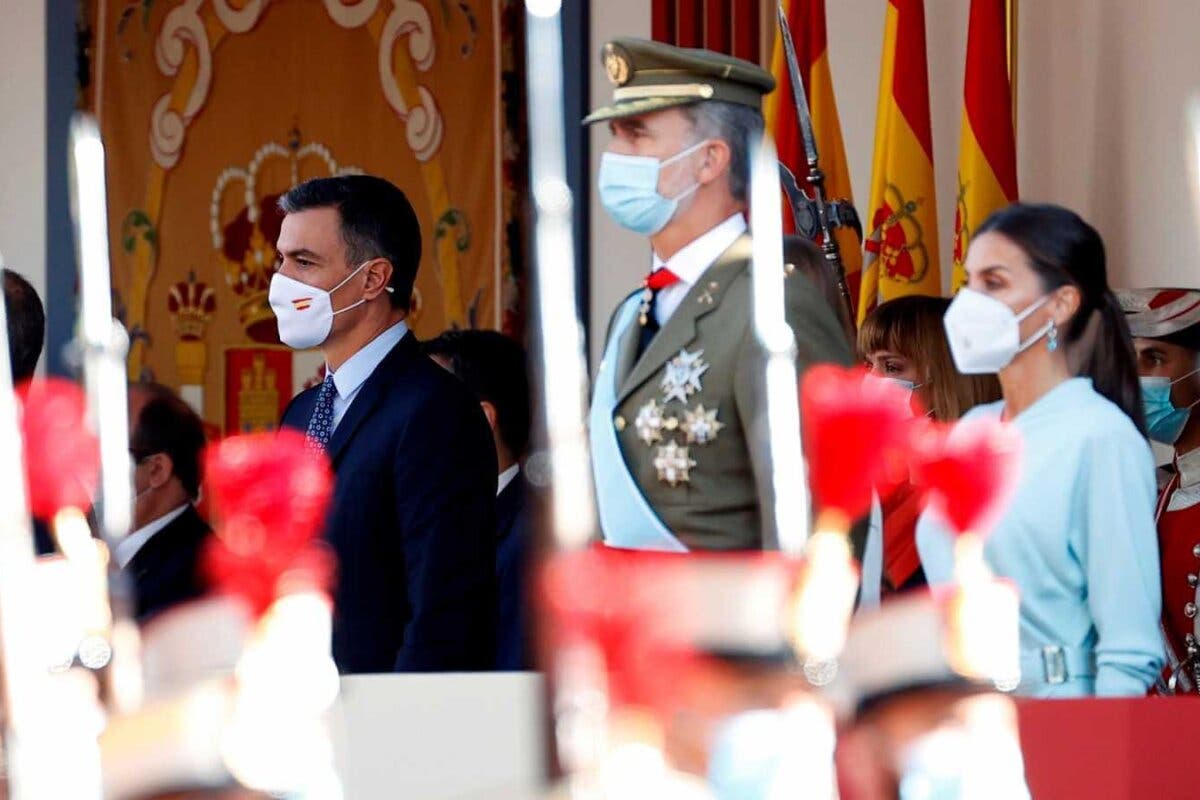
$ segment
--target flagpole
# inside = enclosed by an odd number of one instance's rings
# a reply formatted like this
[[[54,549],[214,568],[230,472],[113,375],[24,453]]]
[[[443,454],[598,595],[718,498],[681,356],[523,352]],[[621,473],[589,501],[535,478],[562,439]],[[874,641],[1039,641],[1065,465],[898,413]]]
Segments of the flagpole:
[[[1018,10],[1019,0],[1006,0],[1006,27],[1008,70],[1010,89],[1011,109],[1014,141],[1016,140],[1018,115],[1018,20],[1019,15]]]

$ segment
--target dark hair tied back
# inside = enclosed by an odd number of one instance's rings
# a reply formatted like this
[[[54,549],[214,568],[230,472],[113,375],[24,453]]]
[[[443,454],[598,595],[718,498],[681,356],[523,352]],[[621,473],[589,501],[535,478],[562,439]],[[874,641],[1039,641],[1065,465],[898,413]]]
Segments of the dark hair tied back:
[[[1058,205],[1017,203],[1000,210],[988,217],[974,234],[998,233],[1021,248],[1043,283],[1044,292],[1050,292],[1066,285],[1076,286],[1081,296],[1081,306],[1064,333],[1066,347],[1080,343],[1094,316],[1099,318],[1094,337],[1089,337],[1089,352],[1078,354],[1078,374],[1091,378],[1097,391],[1121,408],[1144,434],[1145,427],[1135,355],[1128,327],[1118,302],[1108,285],[1105,246],[1099,233],[1076,213]]]

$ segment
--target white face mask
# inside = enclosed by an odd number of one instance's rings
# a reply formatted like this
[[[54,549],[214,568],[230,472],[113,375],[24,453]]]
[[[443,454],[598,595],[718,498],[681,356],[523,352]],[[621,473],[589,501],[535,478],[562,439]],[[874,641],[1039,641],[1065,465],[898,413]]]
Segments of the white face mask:
[[[1047,334],[1053,325],[1051,320],[1025,341],[1020,341],[1020,323],[1049,300],[1049,295],[1044,296],[1017,314],[1000,301],[974,290],[963,288],[957,295],[944,315],[944,325],[952,355],[957,368],[961,374],[995,374],[1009,365],[1016,356]]]
[[[307,349],[319,346],[326,340],[331,330],[334,316],[353,309],[365,302],[365,297],[346,307],[335,312],[332,308],[331,294],[344,285],[375,259],[371,259],[358,266],[345,279],[329,290],[317,288],[276,272],[271,279],[268,300],[277,320],[280,339],[283,343],[295,349]]]

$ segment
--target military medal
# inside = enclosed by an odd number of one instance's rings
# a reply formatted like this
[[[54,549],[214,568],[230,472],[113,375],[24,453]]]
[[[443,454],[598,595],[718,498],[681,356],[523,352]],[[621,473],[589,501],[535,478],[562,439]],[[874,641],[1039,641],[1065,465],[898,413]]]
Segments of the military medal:
[[[649,274],[643,281],[643,289],[640,297],[639,314],[638,319],[641,326],[645,327],[649,321],[649,316],[654,299],[657,292],[680,281],[679,277],[669,269],[665,267],[660,267]]]
[[[658,479],[673,487],[690,481],[690,469],[696,466],[696,462],[690,458],[688,446],[679,446],[676,442],[672,441],[658,448],[653,463],[658,475]]]
[[[702,389],[700,378],[711,366],[702,360],[703,349],[690,354],[686,349],[681,349],[680,354],[667,363],[661,385],[663,392],[663,403],[669,403],[673,398],[685,403],[689,397]]]
[[[662,440],[662,430],[665,426],[664,411],[654,398],[652,398],[640,408],[635,419],[635,427],[639,438],[648,446]]]
[[[643,288],[641,295],[638,316],[639,325],[643,327],[647,325],[649,319],[649,315],[651,304],[654,294],[648,286]]]
[[[689,444],[696,444],[703,445],[712,442],[725,424],[717,420],[717,409],[709,410],[704,408],[703,404],[698,404],[695,408],[685,411],[682,429]]]

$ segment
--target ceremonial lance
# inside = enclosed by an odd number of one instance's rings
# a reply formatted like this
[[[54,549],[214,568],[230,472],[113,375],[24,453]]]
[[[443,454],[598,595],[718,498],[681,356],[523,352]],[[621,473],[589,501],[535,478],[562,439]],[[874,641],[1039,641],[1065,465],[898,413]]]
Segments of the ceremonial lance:
[[[111,551],[129,531],[131,522],[130,459],[128,450],[127,383],[125,362],[129,341],[124,327],[113,318],[112,309],[104,149],[95,119],[89,114],[77,113],[72,119],[70,131],[70,197],[79,271],[80,311],[77,337],[82,354],[85,386],[92,426],[99,438],[100,460],[100,489],[96,504],[96,515],[102,539]],[[108,581],[113,622],[110,633],[111,657],[105,682],[106,698],[114,710],[129,711],[140,703],[141,679],[137,659],[137,628],[131,618],[132,593],[129,581],[114,560],[109,560]]]
[[[5,767],[0,795],[17,800],[33,800],[62,785],[55,777],[63,772],[61,737],[54,728],[66,721],[53,718],[55,709],[47,703],[52,697],[47,666],[39,659],[44,651],[39,629],[35,585],[35,551],[23,463],[23,442],[11,377],[6,304],[0,301],[0,441],[5,443],[0,449],[0,515],[0,682],[3,705],[3,736]]]
[[[811,231],[801,223],[802,208],[809,205],[807,196],[796,185],[794,176],[781,164],[784,174],[784,185],[792,202],[798,230],[807,234],[820,233],[821,248],[827,263],[834,270],[839,291],[852,325],[857,316],[850,294],[838,243],[833,234],[833,227],[838,224],[854,227],[861,240],[861,230],[856,213],[851,205],[845,201],[835,201],[831,204],[825,197],[825,174],[818,166],[818,152],[806,95],[794,43],[783,6],[780,2],[777,6],[778,20],[798,122],[804,147],[808,171],[807,179],[813,190],[811,204],[817,230]],[[787,186],[789,177],[793,186]]]
[[[542,446],[536,450],[526,471],[533,484],[550,489],[549,520],[553,544],[560,550],[584,549],[595,536],[596,526],[585,420],[588,381],[581,324],[577,314],[572,221],[574,197],[567,182],[565,125],[563,115],[561,0],[526,0],[526,35],[531,189],[534,202],[533,246],[534,252],[533,287],[534,294],[533,355],[531,361],[545,436]]]
[[[752,316],[755,336],[766,353],[765,389],[770,468],[773,490],[773,503],[762,511],[773,521],[782,552],[795,557],[802,556],[808,541],[811,527],[811,508],[806,469],[801,443],[800,412],[798,401],[794,333],[786,321],[780,199],[775,179],[777,154],[768,134],[751,148],[750,179],[750,207],[755,226],[752,242]]]

